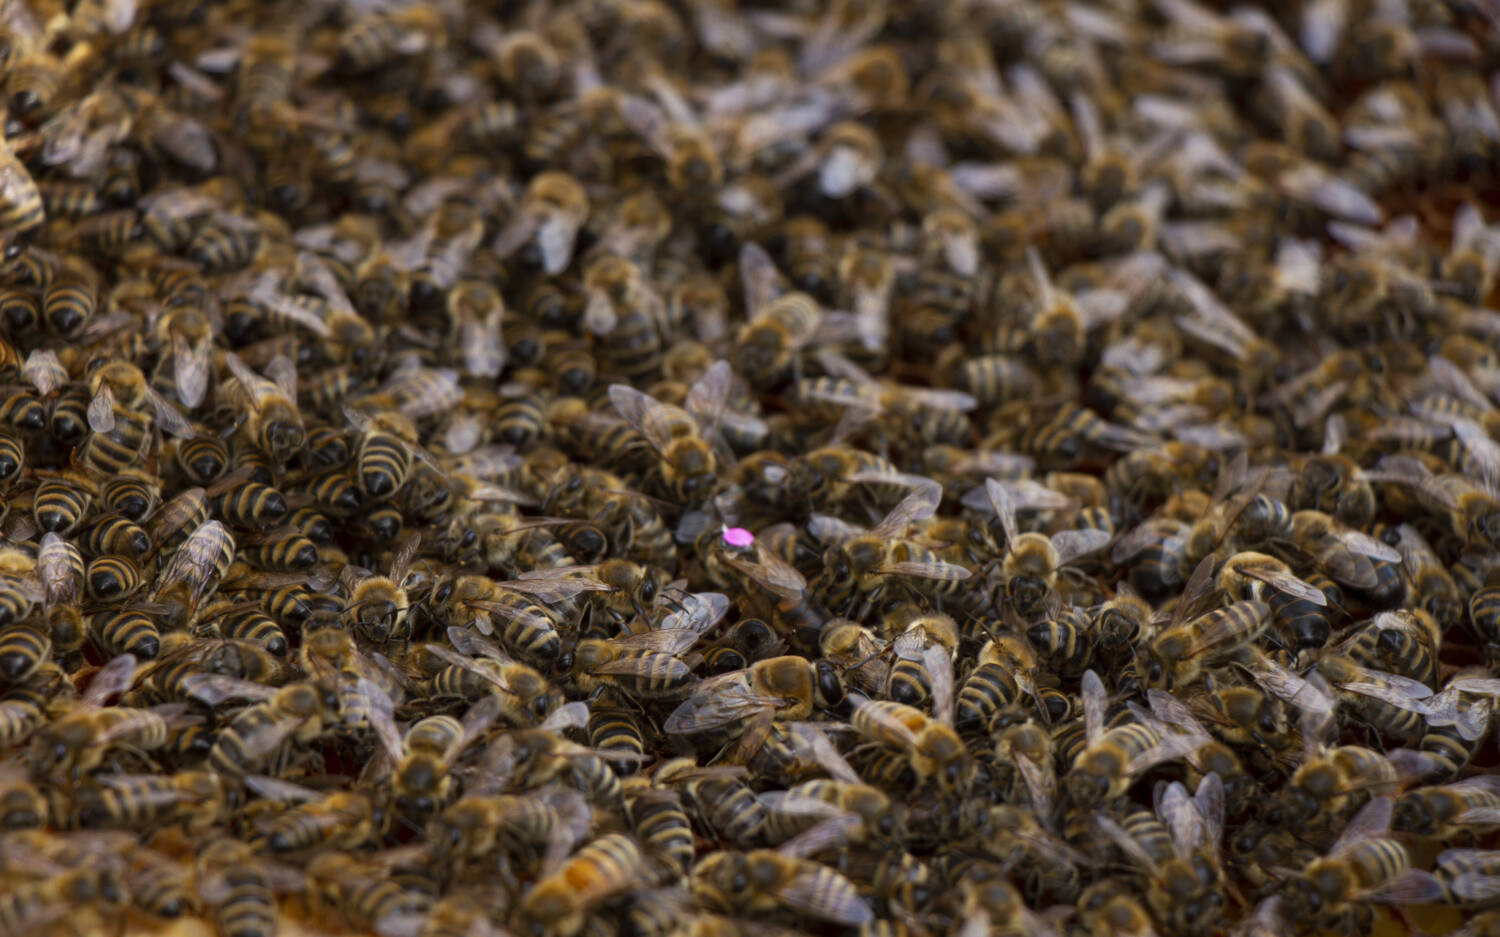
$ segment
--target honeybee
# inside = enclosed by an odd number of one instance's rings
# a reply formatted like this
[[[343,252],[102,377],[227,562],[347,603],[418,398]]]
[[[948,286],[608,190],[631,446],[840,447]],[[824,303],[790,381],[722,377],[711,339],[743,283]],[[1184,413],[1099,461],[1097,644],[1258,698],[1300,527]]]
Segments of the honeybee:
[[[534,238],[537,262],[546,274],[555,276],[566,268],[571,259],[577,235],[589,215],[589,199],[580,184],[568,174],[557,172],[543,172],[532,178],[527,187],[521,206],[496,236],[492,249],[497,257],[504,259],[514,254]]]
[[[353,850],[373,841],[383,833],[385,819],[383,811],[368,794],[346,791],[320,792],[278,779],[257,775],[249,775],[244,778],[245,785],[263,799],[296,805],[266,821],[260,832],[267,847],[274,853],[297,852],[316,847]]]
[[[198,848],[195,862],[200,891],[212,911],[216,924],[225,931],[252,937],[270,937],[277,932],[279,919],[274,882],[270,874],[249,845],[236,839],[221,837],[209,841]]]
[[[103,707],[104,701],[128,688],[135,678],[137,662],[132,655],[120,655],[95,673],[79,704],[53,720],[33,737],[36,769],[58,777],[81,777],[99,764],[113,745],[128,745],[140,750],[151,750],[165,745],[170,728],[200,722],[200,717],[185,715],[179,705],[158,711],[119,706]]]
[[[1147,902],[1157,917],[1169,926],[1186,933],[1199,932],[1214,925],[1225,897],[1217,891],[1222,885],[1216,854],[1221,839],[1224,810],[1224,793],[1216,774],[1201,779],[1197,793],[1190,798],[1180,781],[1167,785],[1157,797],[1156,813],[1171,835],[1167,856],[1152,855],[1129,831],[1105,815],[1095,821],[1124,853],[1142,866],[1148,877]]]
[[[541,674],[532,668],[513,660],[491,641],[464,628],[450,626],[447,633],[450,641],[459,654],[435,644],[422,645],[425,652],[452,666],[435,674],[428,682],[429,691],[435,696],[457,696],[469,699],[482,699],[486,696],[496,696],[503,701],[502,710],[512,721],[522,725],[540,723],[557,703],[555,691]],[[473,658],[461,654],[473,654]]]
[[[1094,671],[1085,671],[1081,684],[1087,744],[1077,756],[1063,781],[1064,790],[1076,804],[1087,807],[1110,801],[1124,793],[1142,773],[1157,764],[1185,757],[1201,746],[1201,737],[1174,731],[1151,717],[1105,730],[1105,714],[1108,702],[1102,682]]]
[[[1386,835],[1392,815],[1392,801],[1384,796],[1371,801],[1350,820],[1326,855],[1310,862],[1299,875],[1286,881],[1280,896],[1283,919],[1294,923],[1299,932],[1310,932],[1323,922],[1344,932],[1352,933],[1362,926],[1372,926],[1372,915],[1366,903],[1414,903],[1438,899],[1445,893],[1441,882],[1431,873],[1412,868],[1406,846]]]
[[[1111,535],[1107,531],[1086,529],[1060,531],[1050,537],[1037,533],[1021,533],[1017,520],[1017,506],[1009,488],[995,479],[988,479],[985,486],[990,502],[1005,533],[1008,550],[1003,560],[1004,592],[1014,612],[1024,621],[1034,621],[1044,613],[1046,599],[1054,594],[1059,569],[1077,559],[1100,549],[1109,541]]]
[[[208,763],[217,771],[230,776],[241,776],[258,771],[273,760],[288,740],[305,741],[317,737],[341,715],[342,703],[337,687],[331,683],[299,682],[278,689],[214,674],[202,674],[185,678],[185,683],[194,696],[213,706],[232,698],[255,700],[254,704],[241,710],[223,726],[208,755]]]
[[[275,358],[266,368],[275,381],[264,379],[252,371],[231,352],[225,354],[224,359],[240,388],[237,404],[250,438],[278,464],[285,464],[302,445],[306,437],[301,415],[296,405],[295,364],[288,358]]]
[[[808,718],[816,707],[825,709],[837,706],[845,699],[843,684],[833,666],[825,661],[811,662],[793,654],[758,661],[745,670],[727,673],[698,682],[689,697],[673,711],[663,723],[663,730],[671,735],[692,736],[710,735],[718,738],[739,739],[734,755],[750,754],[764,738],[773,721],[800,721]]]
[[[841,824],[829,820],[773,850],[755,850],[747,853],[723,851],[708,854],[694,866],[689,882],[695,897],[709,907],[720,912],[760,915],[786,909],[804,917],[850,926],[862,925],[873,919],[873,913],[847,878],[820,863],[804,858],[804,854],[824,845],[829,838],[841,838]]]
[[[718,361],[690,387],[685,410],[663,403],[626,385],[616,384],[609,388],[610,399],[617,412],[648,441],[661,457],[660,469],[666,489],[685,503],[698,502],[714,477],[717,459],[712,443],[730,391],[731,370],[727,362]]]
[[[869,607],[880,600],[896,576],[952,583],[969,578],[972,574],[968,569],[939,560],[933,552],[903,538],[911,524],[933,515],[942,493],[934,486],[926,486],[913,490],[873,528],[866,532],[824,515],[814,515],[809,531],[829,545],[824,554],[825,571],[811,586],[830,608],[852,610]]]
[[[639,845],[626,834],[611,833],[592,840],[535,883],[522,900],[520,913],[543,933],[560,937],[572,937],[583,930],[586,915],[595,905],[635,884],[644,865]]]
[[[362,638],[376,645],[383,645],[391,641],[404,641],[411,631],[406,618],[411,603],[405,588],[409,569],[421,545],[421,535],[413,532],[399,545],[387,576],[367,574],[357,580],[350,590],[344,611],[353,631]],[[351,578],[360,575],[347,565],[340,576]]]
[[[1391,827],[1394,832],[1448,838],[1463,832],[1485,833],[1500,825],[1500,784],[1493,776],[1481,775],[1439,786],[1423,787],[1403,793],[1394,802]]]
[[[798,353],[814,340],[823,314],[816,300],[807,293],[785,291],[782,278],[768,254],[756,244],[748,242],[740,249],[739,268],[745,294],[747,320],[736,336],[729,356],[734,368],[756,386],[768,385],[778,379],[790,369]]]
[[[1211,581],[1212,557],[1201,562],[1185,589],[1176,619],[1151,637],[1140,655],[1141,674],[1150,686],[1163,687],[1189,684],[1205,666],[1229,656],[1258,636],[1269,623],[1269,605],[1256,599],[1237,601],[1189,619],[1185,615]]]

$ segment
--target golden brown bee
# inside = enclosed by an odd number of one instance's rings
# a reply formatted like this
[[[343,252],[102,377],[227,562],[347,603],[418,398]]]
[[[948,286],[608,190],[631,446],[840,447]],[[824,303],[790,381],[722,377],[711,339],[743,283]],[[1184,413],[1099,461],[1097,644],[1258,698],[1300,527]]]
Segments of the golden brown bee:
[[[662,729],[672,735],[738,738],[741,751],[750,753],[770,728],[772,721],[792,721],[806,719],[816,708],[828,708],[839,705],[844,700],[844,687],[836,670],[826,661],[811,662],[798,656],[786,655],[757,661],[747,669],[724,674],[698,683],[691,694],[664,722]]]
[[[598,903],[630,887],[637,881],[643,866],[643,858],[638,844],[626,834],[611,833],[589,842],[564,862],[552,873],[536,882],[523,899],[521,913],[545,934],[561,937],[573,937],[583,930],[585,914]]]

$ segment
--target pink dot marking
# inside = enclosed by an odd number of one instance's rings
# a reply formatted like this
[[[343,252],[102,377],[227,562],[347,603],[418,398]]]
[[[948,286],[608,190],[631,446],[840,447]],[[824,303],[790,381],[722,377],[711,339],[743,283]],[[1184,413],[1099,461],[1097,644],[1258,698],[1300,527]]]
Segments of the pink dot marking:
[[[723,531],[723,539],[728,545],[738,548],[745,548],[753,544],[755,539],[754,535],[746,529],[738,527],[730,528],[726,527]]]

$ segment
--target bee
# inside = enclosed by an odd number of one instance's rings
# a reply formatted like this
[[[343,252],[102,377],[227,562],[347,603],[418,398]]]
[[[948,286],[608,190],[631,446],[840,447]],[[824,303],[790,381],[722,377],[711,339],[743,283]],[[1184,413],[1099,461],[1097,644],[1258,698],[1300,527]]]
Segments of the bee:
[[[0,675],[12,683],[21,683],[37,671],[48,658],[52,650],[51,632],[42,622],[30,621],[17,621],[0,628]]]
[[[581,185],[569,175],[559,172],[543,172],[532,178],[523,197],[521,206],[502,228],[491,249],[502,261],[529,244],[527,256],[550,277],[565,270],[571,260],[577,235],[589,215],[589,200]]]
[[[700,635],[688,628],[650,631],[613,639],[586,639],[579,642],[574,651],[573,681],[584,691],[590,692],[600,687],[612,687],[636,698],[668,698],[681,695],[692,683],[692,671],[681,658],[697,641]]]
[[[1464,831],[1482,833],[1494,829],[1500,820],[1500,786],[1492,777],[1481,775],[1439,786],[1418,788],[1402,794],[1396,799],[1392,809],[1391,828],[1394,832],[1448,838]]]
[[[1149,685],[1163,688],[1189,684],[1204,667],[1231,655],[1258,636],[1269,623],[1269,605],[1257,600],[1241,600],[1190,619],[1176,621],[1161,629],[1147,641],[1139,657],[1142,675]],[[1179,608],[1184,612],[1200,589],[1190,580]],[[1203,573],[1212,567],[1211,561],[1204,561],[1194,575],[1200,586],[1209,579]]]
[[[822,515],[815,516],[808,528],[816,537],[830,544],[824,553],[825,572],[812,584],[812,588],[830,608],[852,611],[874,604],[903,577],[930,580],[945,585],[970,578],[969,569],[939,560],[933,552],[903,537],[910,525],[933,515],[941,496],[940,488],[924,486],[916,489],[893,508],[881,522],[867,532]]]
[[[249,775],[244,778],[245,785],[260,797],[270,801],[296,804],[268,820],[259,831],[264,843],[272,853],[292,853],[318,847],[353,850],[370,842],[383,832],[384,813],[368,794],[344,791],[323,793],[278,779],[257,775]]]
[[[557,620],[547,607],[530,598],[529,593],[558,588],[544,584],[528,585],[524,582],[500,587],[486,579],[462,576],[440,583],[431,595],[432,610],[439,619],[461,627],[474,624],[482,634],[494,632],[491,613],[501,617],[500,634],[503,644],[523,660],[534,660],[539,666],[550,667],[559,658],[561,647]],[[589,586],[583,580],[568,580],[574,585],[565,587],[581,591]]]
[[[1450,250],[1441,261],[1440,272],[1444,279],[1456,285],[1462,298],[1468,302],[1478,302],[1491,293],[1500,264],[1495,231],[1485,221],[1477,206],[1470,202],[1466,202],[1454,209]]]
[[[1348,823],[1326,855],[1310,861],[1300,874],[1287,881],[1281,894],[1281,910],[1286,921],[1296,921],[1299,929],[1311,930],[1317,922],[1325,922],[1347,933],[1357,932],[1359,926],[1372,924],[1372,916],[1366,903],[1434,901],[1445,893],[1441,882],[1433,874],[1412,868],[1406,846],[1386,835],[1393,811],[1391,799],[1383,797],[1372,800]]]
[[[1085,671],[1082,687],[1087,744],[1075,759],[1063,782],[1064,791],[1074,803],[1086,807],[1108,802],[1123,794],[1142,773],[1157,764],[1182,758],[1192,753],[1201,743],[1201,739],[1187,733],[1179,733],[1154,720],[1130,722],[1105,730],[1105,712],[1108,702],[1102,682],[1094,671]]]
[[[753,245],[748,244],[742,249],[741,268],[747,295],[765,298],[752,304],[748,320],[739,330],[730,351],[730,363],[755,386],[766,386],[776,381],[790,370],[800,350],[812,342],[822,315],[817,302],[809,294],[794,292],[774,295],[774,278],[778,276],[768,256]]]
[[[689,883],[695,897],[714,912],[758,915],[787,910],[798,916],[848,926],[861,925],[873,920],[873,913],[851,881],[839,873],[802,855],[830,837],[838,837],[836,828],[831,834],[820,827],[774,850],[722,851],[708,854],[694,866]]]
[[[773,721],[795,721],[808,718],[815,707],[828,708],[840,705],[845,698],[843,684],[833,666],[825,661],[811,662],[793,654],[758,661],[745,670],[728,673],[699,682],[687,699],[668,716],[662,727],[670,735],[738,738],[737,753],[751,752],[769,730]]]
[[[727,363],[720,361],[709,369],[689,390],[686,410],[660,402],[625,385],[615,384],[609,388],[610,400],[622,417],[645,438],[661,457],[660,469],[665,488],[685,503],[697,503],[714,477],[718,458],[708,440],[717,428],[717,416],[722,411],[729,393],[731,373]]]
[[[19,233],[42,226],[46,218],[46,209],[41,192],[35,180],[7,142],[0,149],[0,227]]]
[[[421,545],[420,534],[413,533],[400,543],[387,576],[368,575],[356,581],[349,593],[344,612],[354,634],[376,645],[383,645],[391,641],[403,641],[411,633],[407,620],[410,600],[404,587],[409,569]],[[345,573],[352,569],[346,566]]]
[[[210,840],[198,848],[195,863],[200,890],[211,910],[216,924],[223,933],[232,933],[242,937],[270,937],[277,932],[279,918],[274,888],[270,876],[249,845],[238,840],[225,837]]]
[[[161,634],[156,620],[143,610],[127,608],[111,609],[95,613],[89,621],[89,633],[97,647],[102,651],[116,656],[129,653],[143,660],[155,659],[159,655],[161,646]]]
[[[594,906],[637,883],[644,861],[639,845],[630,837],[621,833],[610,833],[589,842],[545,876],[537,881],[521,901],[520,913],[541,933],[558,937],[573,937],[583,931],[586,915]]]
[[[99,764],[112,746],[129,746],[143,752],[164,746],[171,727],[199,721],[198,717],[186,716],[177,711],[159,712],[122,706],[102,707],[103,701],[129,687],[136,673],[136,659],[129,654],[115,658],[94,674],[79,706],[54,720],[32,738],[37,770],[56,777],[81,777]]]
[[[113,864],[104,863],[72,869],[62,869],[50,862],[42,861],[40,868],[56,870],[37,881],[13,886],[0,901],[0,931],[18,934],[34,929],[48,926],[60,918],[79,909],[94,909],[107,914],[116,914],[128,903],[129,897],[126,884],[120,870]]]
[[[1167,786],[1157,800],[1157,814],[1169,835],[1160,849],[1148,849],[1141,838],[1106,816],[1096,821],[1112,841],[1146,871],[1149,883],[1146,894],[1148,907],[1168,926],[1185,933],[1199,932],[1214,925],[1224,898],[1219,893],[1221,874],[1213,856],[1222,833],[1223,793],[1216,776],[1209,776],[1199,783],[1198,793],[1190,798],[1180,781]]]
[[[330,683],[302,682],[289,684],[279,689],[213,674],[204,674],[186,678],[187,685],[194,696],[213,706],[231,698],[255,700],[225,723],[208,755],[208,764],[216,771],[231,777],[240,777],[257,771],[273,760],[287,740],[309,740],[321,734],[325,726],[334,722],[341,713],[341,699],[336,687]]]
[[[541,723],[556,703],[555,692],[546,679],[537,671],[513,660],[487,638],[456,626],[449,626],[448,636],[453,646],[461,652],[476,655],[477,659],[462,656],[438,645],[424,644],[424,650],[450,666],[435,673],[429,681],[429,690],[433,695],[482,700],[485,696],[496,696],[503,701],[503,709],[511,721],[524,725]]]
[[[1064,530],[1049,537],[1036,533],[1020,533],[1016,505],[1008,487],[993,479],[986,481],[986,493],[1005,533],[1008,550],[1003,560],[1004,592],[1014,613],[1023,621],[1034,621],[1045,612],[1044,602],[1054,593],[1058,569],[1078,558],[1101,549],[1110,537],[1106,532],[1095,530]]]
[[[268,366],[268,373],[272,374],[274,382],[255,374],[234,353],[226,353],[225,362],[236,380],[239,390],[234,399],[250,438],[278,464],[285,464],[305,442],[306,435],[301,415],[296,406],[295,365],[288,358],[275,358]]]

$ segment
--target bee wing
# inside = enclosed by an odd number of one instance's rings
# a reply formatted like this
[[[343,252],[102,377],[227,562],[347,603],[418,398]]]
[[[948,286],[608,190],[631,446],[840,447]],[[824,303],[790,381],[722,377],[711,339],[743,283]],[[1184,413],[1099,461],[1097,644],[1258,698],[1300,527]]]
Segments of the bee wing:
[[[301,803],[323,799],[324,793],[293,783],[276,778],[259,775],[247,775],[243,780],[247,787],[262,797],[269,800]]]
[[[922,653],[923,666],[931,680],[932,713],[944,724],[952,725],[955,696],[955,685],[953,661],[948,649],[937,643],[932,643]]]
[[[1112,535],[1108,531],[1089,529],[1062,530],[1052,535],[1051,542],[1057,557],[1058,565],[1066,565],[1079,558],[1102,549],[1109,541]]]
[[[521,209],[512,214],[497,234],[492,247],[493,253],[500,259],[507,259],[529,240],[536,231],[541,221],[537,213],[531,210]]]
[[[1157,744],[1142,752],[1131,757],[1129,765],[1129,773],[1134,776],[1159,764],[1184,758],[1196,751],[1205,742],[1202,738],[1186,733],[1164,735]]]
[[[1323,592],[1290,572],[1256,567],[1241,567],[1239,570],[1242,574],[1266,583],[1279,591],[1320,606],[1326,606],[1327,600]]]
[[[770,810],[789,817],[808,817],[824,819],[837,819],[856,818],[851,812],[842,809],[829,801],[794,791],[774,790],[756,794],[756,799]]]
[[[1056,777],[1049,768],[1039,765],[1023,753],[1013,752],[1013,761],[1026,789],[1033,813],[1040,819],[1044,820],[1053,816],[1056,799]]]
[[[38,393],[47,396],[67,382],[68,376],[67,371],[60,362],[55,352],[48,350],[35,349],[29,353],[22,367],[22,376],[37,389]]]
[[[1157,816],[1167,827],[1178,855],[1186,857],[1200,849],[1214,844],[1209,827],[1195,800],[1188,795],[1184,784],[1175,781],[1158,789],[1155,805]]]
[[[700,682],[690,696],[671,713],[662,725],[664,732],[676,735],[692,734],[751,719],[766,712],[773,712],[780,704],[779,698],[758,694],[747,685],[744,672],[736,672]]]
[[[916,745],[916,736],[908,726],[890,714],[881,707],[877,706],[862,694],[852,693],[848,697],[852,707],[872,723],[877,724],[882,732],[890,737],[898,740],[901,746],[910,749]]]
[[[1008,488],[997,479],[991,478],[985,481],[985,490],[991,505],[1001,523],[1007,538],[1007,544],[1014,544],[1019,535],[1015,503]]]
[[[468,629],[458,626],[449,626],[446,632],[450,642],[458,653],[472,657],[489,657],[504,662],[509,662],[513,659],[493,641]]]
[[[449,664],[460,667],[471,672],[498,687],[505,688],[496,674],[481,667],[473,660],[440,645],[430,644],[423,645],[428,652]]]
[[[645,437],[658,452],[662,452],[672,440],[669,412],[662,403],[642,392],[623,384],[611,384],[608,390],[611,403],[622,418]]]
[[[1189,579],[1179,600],[1171,622],[1173,627],[1185,620],[1194,609],[1212,589],[1214,580],[1213,576],[1216,559],[1211,552],[1199,562]]]
[[[1451,881],[1447,887],[1431,873],[1420,869],[1408,869],[1400,875],[1376,886],[1356,892],[1358,900],[1388,904],[1414,904],[1442,900],[1457,883]],[[1493,887],[1489,896],[1500,894],[1500,887]],[[1493,882],[1500,886],[1500,878],[1493,878]]]
[[[1474,421],[1466,419],[1452,419],[1451,423],[1453,431],[1463,445],[1469,460],[1475,465],[1478,474],[1487,489],[1493,490],[1500,486],[1500,445],[1490,438],[1486,430]]]
[[[1162,722],[1208,740],[1211,735],[1188,707],[1169,693],[1156,689],[1149,689],[1146,694],[1152,715]]]
[[[1393,801],[1388,795],[1371,799],[1347,824],[1328,852],[1328,856],[1337,856],[1358,842],[1371,838],[1381,836],[1388,831],[1393,811]]]
[[[394,704],[389,695],[373,682],[362,679],[356,683],[356,691],[365,702],[369,722],[382,746],[393,764],[399,763],[404,753],[403,741],[394,719]]]
[[[1127,562],[1154,545],[1159,544],[1169,545],[1173,543],[1182,544],[1182,538],[1176,535],[1179,528],[1164,518],[1151,518],[1117,539],[1111,549],[1110,560],[1117,565]]]
[[[628,676],[644,678],[664,676],[671,681],[684,681],[690,679],[692,675],[691,668],[683,661],[675,657],[667,655],[648,654],[641,656],[619,659],[596,666],[589,671],[593,674],[615,676]],[[659,668],[663,666],[667,669],[664,675]]]
[[[550,211],[537,228],[537,242],[543,259],[543,268],[548,275],[555,276],[567,268],[573,252],[577,235],[581,227],[581,219],[572,213],[561,211]]]
[[[555,577],[545,578],[539,577],[535,579],[508,580],[495,582],[496,586],[515,592],[536,596],[542,603],[551,603],[565,600],[583,592],[596,591],[612,591],[612,587],[604,583],[586,579]],[[470,605],[504,613],[505,609],[490,607],[496,603],[471,600]]]
[[[757,542],[755,546],[758,563],[736,554],[729,554],[725,558],[729,564],[755,582],[775,594],[784,598],[797,599],[805,594],[808,585],[801,573],[774,553]]]
[[[733,372],[728,362],[722,359],[716,361],[690,386],[685,402],[685,408],[694,418],[706,434],[716,430],[726,408],[732,384]]]
[[[1108,704],[1108,698],[1102,682],[1097,673],[1090,669],[1083,676],[1081,682],[1081,693],[1083,705],[1086,737],[1091,742],[1103,733],[1105,714]]]
[[[821,726],[814,723],[798,722],[789,727],[793,742],[800,752],[805,750],[833,779],[850,784],[860,784],[864,782],[859,775],[834,746]]]
[[[589,332],[595,335],[608,335],[618,326],[618,316],[613,303],[606,292],[601,289],[589,289],[583,320],[585,326]]]
[[[1430,689],[1416,681],[1398,681],[1395,675],[1381,674],[1377,679],[1336,684],[1340,689],[1376,699],[1398,708],[1424,715],[1431,711],[1423,701],[1433,693]]]
[[[940,487],[934,485],[916,488],[902,499],[870,533],[885,537],[894,536],[916,521],[932,517],[941,501],[942,492]]]
[[[1303,678],[1265,657],[1259,657],[1253,666],[1257,678],[1262,686],[1279,699],[1297,706],[1302,712],[1319,718],[1332,716],[1336,705],[1335,699],[1316,683]]]
[[[186,406],[194,408],[201,404],[207,392],[210,366],[210,346],[206,341],[193,346],[182,334],[174,333],[172,337],[173,350],[172,355],[174,386],[179,397]]]
[[[659,625],[659,631],[680,630],[693,632],[701,636],[714,627],[728,612],[730,601],[726,595],[714,592],[689,593],[679,603],[680,607],[664,618]]]
[[[690,629],[668,629],[651,631],[611,639],[610,644],[615,647],[647,650],[659,654],[671,656],[679,655],[690,649],[702,637],[699,633]]]
[[[784,291],[786,287],[785,281],[769,254],[758,243],[747,241],[742,245],[738,258],[740,275],[744,292],[744,303],[747,316],[752,316]]]
[[[902,575],[911,577],[944,581],[960,581],[972,577],[972,571],[960,565],[938,561],[897,561],[872,567],[871,572],[888,575]]]
[[[83,703],[92,706],[101,706],[108,699],[130,688],[137,672],[138,660],[133,654],[124,654],[111,659],[93,675],[83,696]]]
[[[1301,165],[1284,171],[1276,178],[1277,187],[1288,196],[1312,206],[1335,218],[1367,225],[1378,225],[1384,220],[1384,214],[1377,203],[1367,194],[1355,185],[1317,166]]]
[[[255,727],[241,737],[244,753],[251,759],[259,759],[274,751],[301,726],[304,720],[300,718],[283,716],[277,720]]]
[[[1445,876],[1447,894],[1463,902],[1490,902],[1500,896],[1500,876],[1471,871]],[[1428,901],[1439,900],[1444,897],[1444,884],[1425,872],[1431,883],[1417,882],[1406,884],[1397,895],[1384,899],[1389,903],[1400,901]],[[1424,897],[1406,898],[1411,892]],[[1436,885],[1437,895],[1431,895],[1432,885]],[[1493,852],[1488,857],[1493,864]]]
[[[582,728],[587,726],[589,715],[588,703],[581,701],[573,701],[560,706],[546,717],[537,727],[552,732],[561,732],[570,728]]]
[[[114,430],[116,423],[114,411],[115,403],[115,398],[107,385],[101,385],[99,390],[91,400],[87,409],[87,418],[92,431],[103,434]]]

